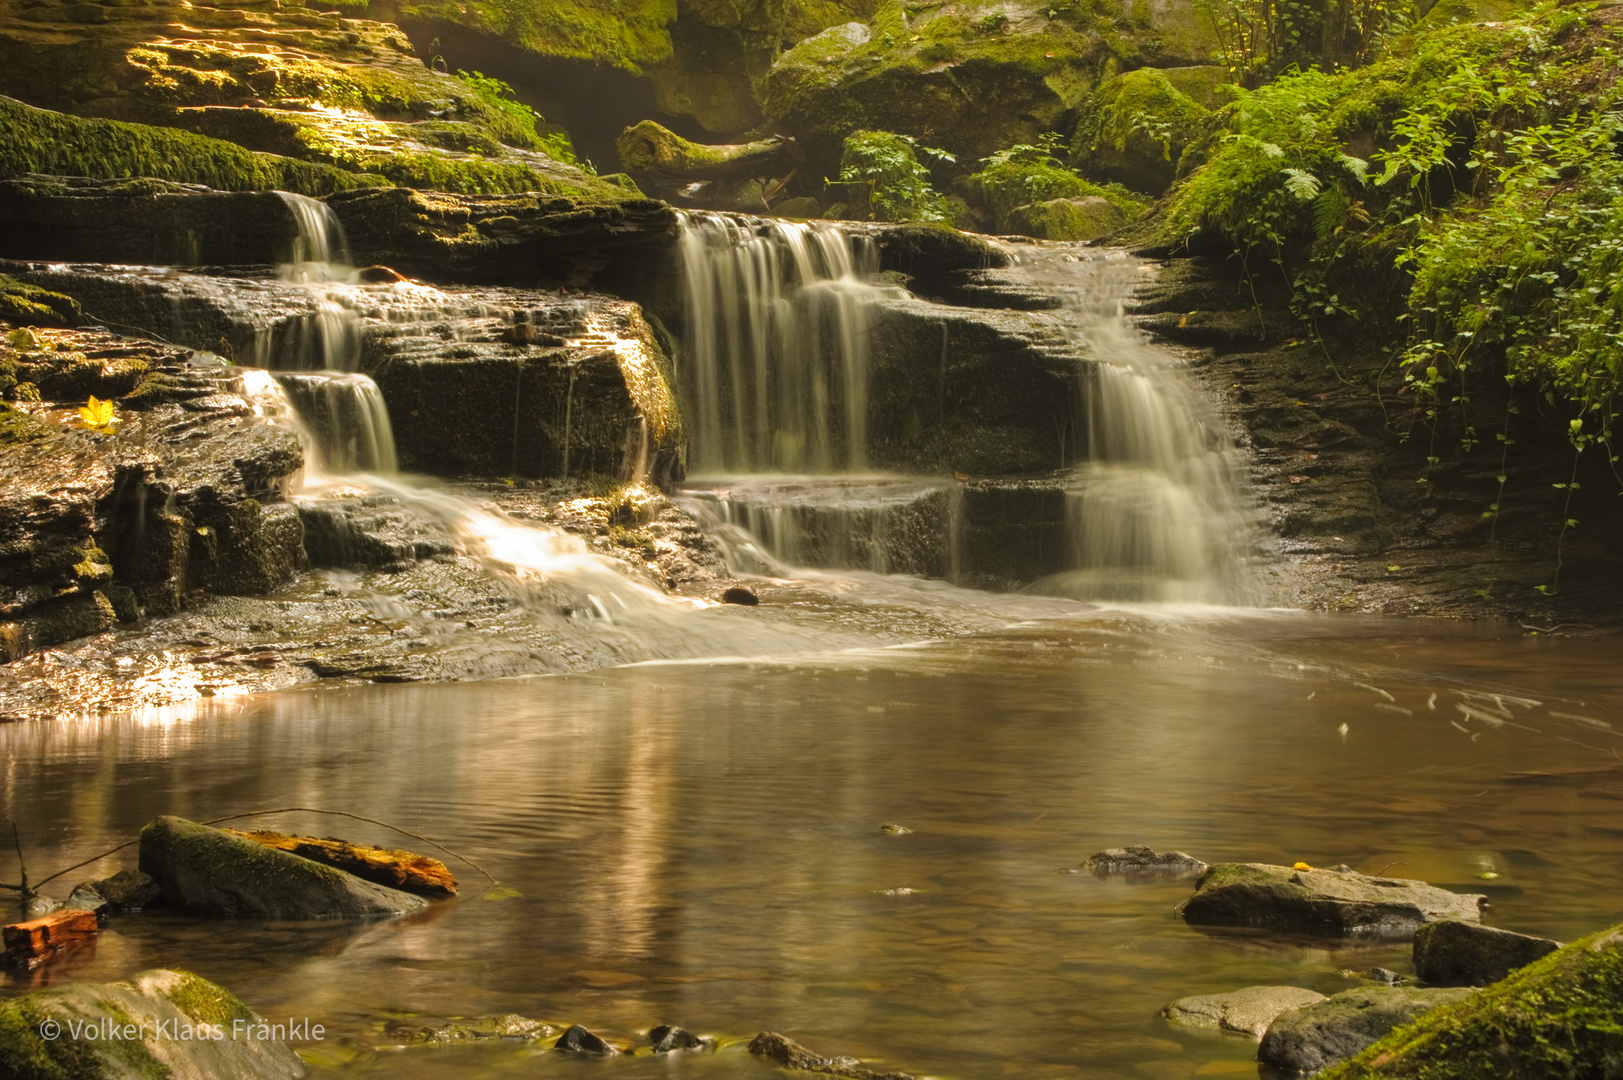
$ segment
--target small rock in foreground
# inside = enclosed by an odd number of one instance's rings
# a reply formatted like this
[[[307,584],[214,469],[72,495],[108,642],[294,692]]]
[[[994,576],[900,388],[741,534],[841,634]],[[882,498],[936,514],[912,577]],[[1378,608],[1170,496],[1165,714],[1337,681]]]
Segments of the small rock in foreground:
[[[554,1044],[554,1048],[560,1051],[604,1055],[618,1054],[618,1050],[606,1041],[581,1025],[577,1024],[568,1028]]]
[[[515,1014],[497,1015],[456,1019],[440,1025],[419,1026],[399,1021],[389,1022],[383,1030],[391,1037],[414,1043],[442,1044],[504,1039],[531,1041],[557,1034],[557,1029],[545,1023]]]
[[[1326,1000],[1324,995],[1303,988],[1288,986],[1254,986],[1227,993],[1190,996],[1176,1000],[1163,1008],[1161,1014],[1168,1021],[1179,1026],[1216,1029],[1261,1037],[1275,1018],[1288,1011]]]
[[[258,844],[244,838],[175,817],[161,816],[141,831],[139,860],[141,869],[160,883],[164,905],[210,914],[286,919],[316,919],[396,915],[426,907],[428,903],[417,896],[362,880],[346,872]]]
[[[1257,1060],[1281,1069],[1310,1074],[1354,1055],[1396,1028],[1441,1005],[1455,1002],[1472,993],[1466,989],[1398,987],[1369,987],[1340,992],[1318,1003],[1280,1015],[1266,1031],[1259,1047]]]
[[[758,596],[751,589],[740,586],[733,586],[724,591],[721,599],[724,604],[729,604],[747,606],[757,606],[760,602]]]
[[[814,1072],[851,1078],[851,1080],[917,1080],[910,1073],[870,1070],[855,1058],[827,1058],[817,1055],[802,1045],[776,1032],[760,1032],[748,1045],[749,1052],[792,1070]]]
[[[1188,923],[1211,925],[1258,925],[1346,934],[1406,936],[1422,925],[1446,919],[1480,920],[1481,894],[1458,894],[1417,881],[1366,876],[1353,871],[1298,869],[1278,865],[1225,863],[1212,866],[1197,882],[1197,892],[1177,909]]]
[[[161,969],[142,972],[127,981],[108,984],[78,983],[32,993],[0,1004],[0,1060],[8,1077],[24,1080],[71,1077],[77,1080],[137,1080],[167,1076],[175,1080],[289,1080],[306,1075],[304,1065],[283,1039],[261,1037],[265,1021],[227,991],[190,973]],[[109,1037],[112,1029],[127,1031],[134,1026],[135,1037]]]
[[[1417,976],[1426,982],[1438,986],[1480,986],[1499,981],[1516,969],[1538,960],[1562,947],[1561,942],[1467,922],[1448,920],[1421,927],[1416,933],[1413,949],[1413,962]]]
[[[1181,851],[1159,853],[1145,845],[1129,845],[1124,848],[1111,848],[1096,853],[1082,864],[1100,878],[1120,875],[1131,881],[1180,878],[1198,876],[1207,870],[1207,864]]]

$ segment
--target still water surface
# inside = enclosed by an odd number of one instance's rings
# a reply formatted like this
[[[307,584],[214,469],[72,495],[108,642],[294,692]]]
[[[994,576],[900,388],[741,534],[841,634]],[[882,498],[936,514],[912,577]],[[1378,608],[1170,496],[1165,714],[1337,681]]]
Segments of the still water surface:
[[[1407,945],[1193,930],[1172,913],[1190,883],[1129,884],[1074,870],[1094,850],[1138,841],[1204,858],[1351,865],[1487,889],[1493,924],[1568,939],[1623,919],[1623,705],[1614,640],[1548,639],[1466,627],[1268,612],[1074,608],[1051,617],[924,644],[749,661],[641,665],[585,675],[466,685],[380,687],[242,699],[183,714],[0,726],[0,816],[19,821],[35,877],[124,840],[159,812],[201,819],[262,807],[302,805],[354,811],[428,834],[475,860],[521,896],[491,901],[477,872],[455,865],[465,895],[418,916],[367,926],[201,922],[165,915],[116,916],[94,954],[51,970],[50,978],[116,979],[153,965],[187,968],[228,986],[262,1014],[321,1022],[327,1037],[303,1048],[315,1075],[514,1076],[560,1071],[609,1077],[774,1075],[736,1043],[765,1028],[786,1032],[815,1049],[941,1077],[1168,1078],[1256,1074],[1250,1040],[1176,1031],[1156,1014],[1173,997],[1285,982],[1331,993],[1354,986],[1340,969],[1408,968]],[[502,1012],[583,1024],[621,1041],[666,1021],[721,1038],[719,1054],[581,1061],[507,1045],[455,1050],[390,1050],[380,1024],[401,1015],[431,1020]],[[267,825],[386,844],[411,843],[356,822],[292,814]],[[4,993],[26,991],[28,978],[11,973]],[[71,878],[117,869],[116,857]]]

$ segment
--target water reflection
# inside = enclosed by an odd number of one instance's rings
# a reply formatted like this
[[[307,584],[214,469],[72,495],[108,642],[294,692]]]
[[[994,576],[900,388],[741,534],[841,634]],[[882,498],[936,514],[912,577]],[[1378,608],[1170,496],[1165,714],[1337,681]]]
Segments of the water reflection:
[[[72,978],[116,978],[153,964],[184,966],[232,987],[260,1011],[317,1018],[339,1041],[311,1050],[323,1070],[415,1076],[528,1074],[544,1062],[515,1048],[370,1055],[385,1016],[517,1012],[629,1038],[661,1021],[737,1039],[773,1027],[816,1047],[940,1076],[1183,1077],[1249,1060],[1250,1043],[1172,1031],[1155,1014],[1170,998],[1264,982],[1346,990],[1342,969],[1408,968],[1404,945],[1190,929],[1170,914],[1188,883],[1133,884],[1065,872],[1098,848],[1139,841],[1204,857],[1366,866],[1398,860],[1491,896],[1490,922],[1567,939],[1617,920],[1623,846],[1616,810],[1623,788],[1612,642],[1528,640],[1464,628],[1208,610],[1197,616],[1121,608],[1027,623],[960,639],[798,660],[646,665],[584,676],[237,699],[170,723],[125,719],[0,727],[0,774],[37,874],[112,846],[160,811],[198,818],[295,803],[358,812],[428,834],[474,859],[523,895],[485,902],[479,875],[457,866],[465,896],[411,920],[358,926],[193,922],[173,916],[120,917]],[[276,826],[393,845],[399,838],[358,823],[290,814]],[[764,1074],[734,1048],[680,1065],[698,1075]],[[626,1060],[591,1067],[634,1076],[663,1065]],[[1487,856],[1502,878],[1466,880]]]

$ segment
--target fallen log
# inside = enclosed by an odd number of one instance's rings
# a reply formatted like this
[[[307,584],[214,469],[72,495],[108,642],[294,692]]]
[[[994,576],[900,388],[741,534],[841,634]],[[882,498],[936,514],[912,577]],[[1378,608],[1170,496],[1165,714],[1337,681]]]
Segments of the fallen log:
[[[226,829],[221,831],[235,834],[265,846],[329,865],[367,881],[419,895],[452,896],[457,894],[458,882],[442,861],[401,849],[384,849],[350,843],[339,839],[296,836],[267,831],[246,831]]]
[[[691,142],[652,121],[646,120],[624,130],[616,142],[622,168],[636,178],[647,178],[660,185],[713,180],[741,179],[781,175],[804,157],[794,140],[775,136],[762,140],[738,144],[708,145]]]
[[[18,966],[33,968],[67,952],[93,942],[99,933],[100,925],[97,915],[91,911],[75,909],[60,909],[50,914],[23,922],[4,926],[0,931],[7,959]]]

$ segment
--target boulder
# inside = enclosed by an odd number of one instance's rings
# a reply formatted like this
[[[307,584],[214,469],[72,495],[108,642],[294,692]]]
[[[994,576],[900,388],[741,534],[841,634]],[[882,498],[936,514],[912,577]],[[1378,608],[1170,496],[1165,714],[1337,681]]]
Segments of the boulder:
[[[1112,233],[1126,225],[1129,219],[1126,212],[1102,196],[1092,195],[1054,199],[1015,207],[1007,217],[1006,228],[1010,232],[1042,239],[1065,241],[1091,241]]]
[[[1180,851],[1160,853],[1145,845],[1130,845],[1124,848],[1107,849],[1094,854],[1083,863],[1083,867],[1102,877],[1121,875],[1130,880],[1147,880],[1198,876],[1207,870],[1207,864]]]
[[[1224,76],[1221,68],[1196,68],[1165,70],[1143,68],[1109,78],[1094,91],[1072,142],[1072,162],[1093,179],[1120,183],[1129,188],[1154,195],[1163,193],[1180,173],[1180,162],[1186,150],[1200,138],[1212,113],[1185,90],[1210,97],[1212,79]]]
[[[35,992],[0,1003],[0,1060],[13,1080],[145,1080],[159,1076],[173,1080],[291,1080],[305,1075],[305,1067],[283,1037],[263,1026],[267,1022],[224,989],[187,972],[160,969],[141,972],[126,981],[107,984],[79,983]]]
[[[1623,928],[1622,924],[1580,940],[1510,974],[1506,979],[1437,1007],[1365,1049],[1354,1058],[1321,1074],[1319,1080],[1365,1080],[1375,1075],[1390,1080],[1479,1080],[1490,1077],[1548,1078],[1616,1076],[1623,1037],[1619,1033],[1618,1002],[1623,999]]]
[[[171,816],[161,816],[142,830],[140,841],[140,869],[160,882],[164,905],[208,914],[281,919],[315,919],[396,915],[427,907],[426,901],[410,894],[362,880],[344,871],[261,845],[239,836]]]
[[[1288,986],[1255,986],[1228,993],[1185,997],[1170,1003],[1161,1010],[1161,1015],[1171,1023],[1182,1027],[1209,1028],[1261,1037],[1280,1014],[1326,1000],[1324,995],[1303,988]]]
[[[1561,942],[1457,920],[1446,920],[1421,927],[1416,933],[1413,949],[1413,962],[1416,975],[1425,982],[1439,986],[1480,986],[1499,981],[1510,973],[1561,948]]]
[[[1451,918],[1478,922],[1482,895],[1453,893],[1418,881],[1367,876],[1348,870],[1295,869],[1278,865],[1225,863],[1212,866],[1197,882],[1197,892],[1177,909],[1188,923],[1214,925],[1258,925],[1333,933],[1408,936],[1423,924]]]
[[[1311,1074],[1356,1054],[1397,1027],[1409,1023],[1437,1006],[1459,1001],[1472,992],[1465,989],[1398,987],[1371,987],[1345,991],[1299,1009],[1281,1014],[1266,1030],[1258,1050],[1258,1060],[1283,1070]]]

